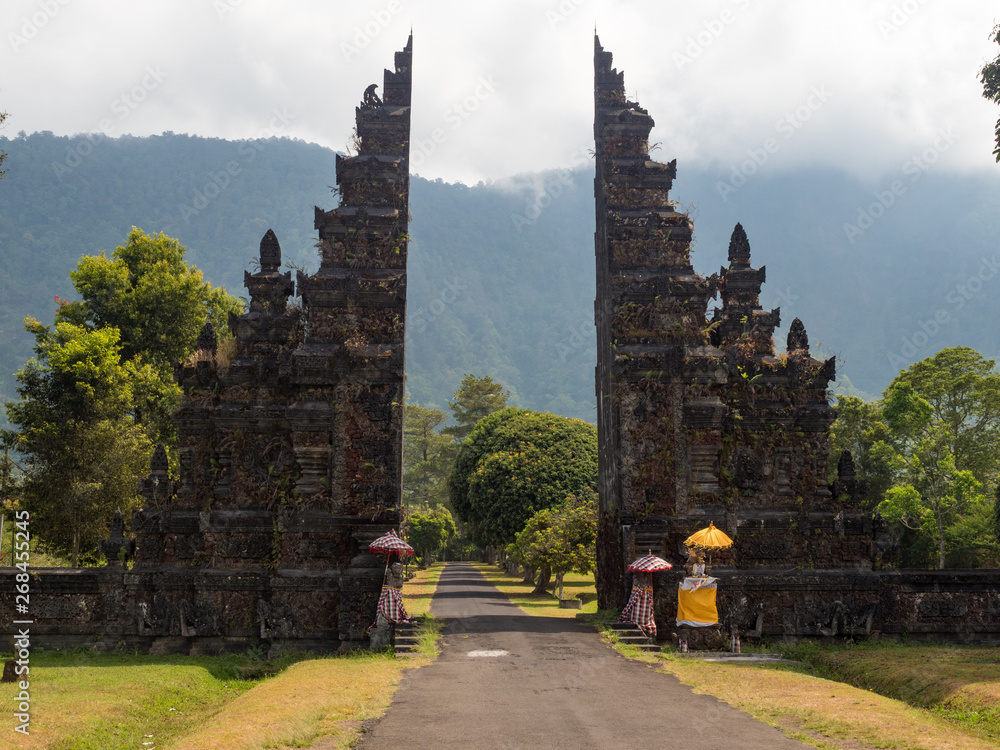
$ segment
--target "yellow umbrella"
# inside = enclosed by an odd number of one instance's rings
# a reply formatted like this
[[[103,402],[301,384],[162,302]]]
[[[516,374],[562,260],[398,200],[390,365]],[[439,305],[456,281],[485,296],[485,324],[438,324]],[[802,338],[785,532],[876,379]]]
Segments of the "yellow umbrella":
[[[684,543],[686,547],[692,547],[710,550],[719,550],[731,547],[734,543],[732,539],[722,531],[716,528],[711,521],[709,527],[696,532],[686,539]]]

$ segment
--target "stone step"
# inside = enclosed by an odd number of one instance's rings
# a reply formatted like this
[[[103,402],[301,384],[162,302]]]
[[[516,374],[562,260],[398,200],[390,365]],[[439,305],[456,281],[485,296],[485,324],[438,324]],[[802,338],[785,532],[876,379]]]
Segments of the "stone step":
[[[642,630],[632,623],[616,623],[611,626],[612,631],[616,636],[618,641],[635,647],[644,651],[657,652],[661,651],[661,647],[653,640],[642,632]]]
[[[410,623],[403,623],[395,625],[394,644],[394,652],[397,657],[406,656],[417,653],[417,647],[420,636],[420,632],[424,622],[423,618],[414,618]]]

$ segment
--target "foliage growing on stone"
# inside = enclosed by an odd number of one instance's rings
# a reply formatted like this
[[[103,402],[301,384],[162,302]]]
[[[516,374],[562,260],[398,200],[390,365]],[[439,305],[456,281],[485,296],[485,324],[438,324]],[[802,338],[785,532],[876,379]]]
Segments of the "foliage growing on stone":
[[[569,495],[579,495],[597,488],[597,444],[595,427],[587,422],[510,407],[483,418],[460,447],[449,485],[452,506],[457,515],[468,524],[470,538],[482,545],[504,546],[512,541],[535,512],[560,504]]]

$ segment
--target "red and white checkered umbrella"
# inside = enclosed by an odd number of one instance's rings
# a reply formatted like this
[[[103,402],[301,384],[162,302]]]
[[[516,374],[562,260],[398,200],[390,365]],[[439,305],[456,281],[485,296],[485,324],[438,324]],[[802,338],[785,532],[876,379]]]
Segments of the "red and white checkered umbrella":
[[[380,537],[371,542],[369,546],[369,551],[376,553],[384,553],[389,554],[394,553],[402,555],[414,555],[414,549],[408,544],[397,536],[394,530],[390,530],[387,534]]]
[[[668,570],[672,568],[671,564],[663,559],[655,555],[649,554],[630,563],[627,567],[628,570],[638,572],[658,572]]]

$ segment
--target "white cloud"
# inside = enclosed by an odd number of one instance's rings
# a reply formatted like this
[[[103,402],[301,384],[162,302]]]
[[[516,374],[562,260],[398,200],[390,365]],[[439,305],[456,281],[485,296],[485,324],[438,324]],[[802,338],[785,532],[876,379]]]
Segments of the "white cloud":
[[[426,177],[474,182],[567,165],[579,147],[592,143],[592,36],[595,22],[602,41],[626,76],[626,85],[658,123],[651,138],[661,143],[657,158],[731,165],[775,135],[779,120],[804,105],[815,87],[826,87],[833,95],[782,143],[769,168],[789,169],[804,165],[832,166],[877,179],[932,142],[938,129],[952,124],[960,138],[942,159],[943,167],[962,171],[996,169],[991,155],[997,108],[982,98],[977,70],[999,51],[988,37],[998,13],[993,2],[968,0],[959,7],[931,0],[846,0],[836,3],[791,3],[780,0],[716,0],[698,3],[661,0],[499,0],[470,3],[453,0],[362,0],[348,4],[306,0],[281,5],[263,0],[151,0],[127,5],[109,0],[9,0],[0,52],[0,107],[11,114],[8,129],[72,134],[97,130],[102,119],[113,118],[116,133],[151,134],[168,130],[228,138],[255,138],[278,107],[296,115],[286,134],[342,150],[352,130],[354,107],[368,83],[377,82],[414,26],[413,139],[425,139],[440,128],[446,136],[415,170]],[[149,66],[159,66],[168,76],[123,118],[114,103],[143,82]],[[485,79],[498,84],[454,121],[455,107],[472,102]]]

